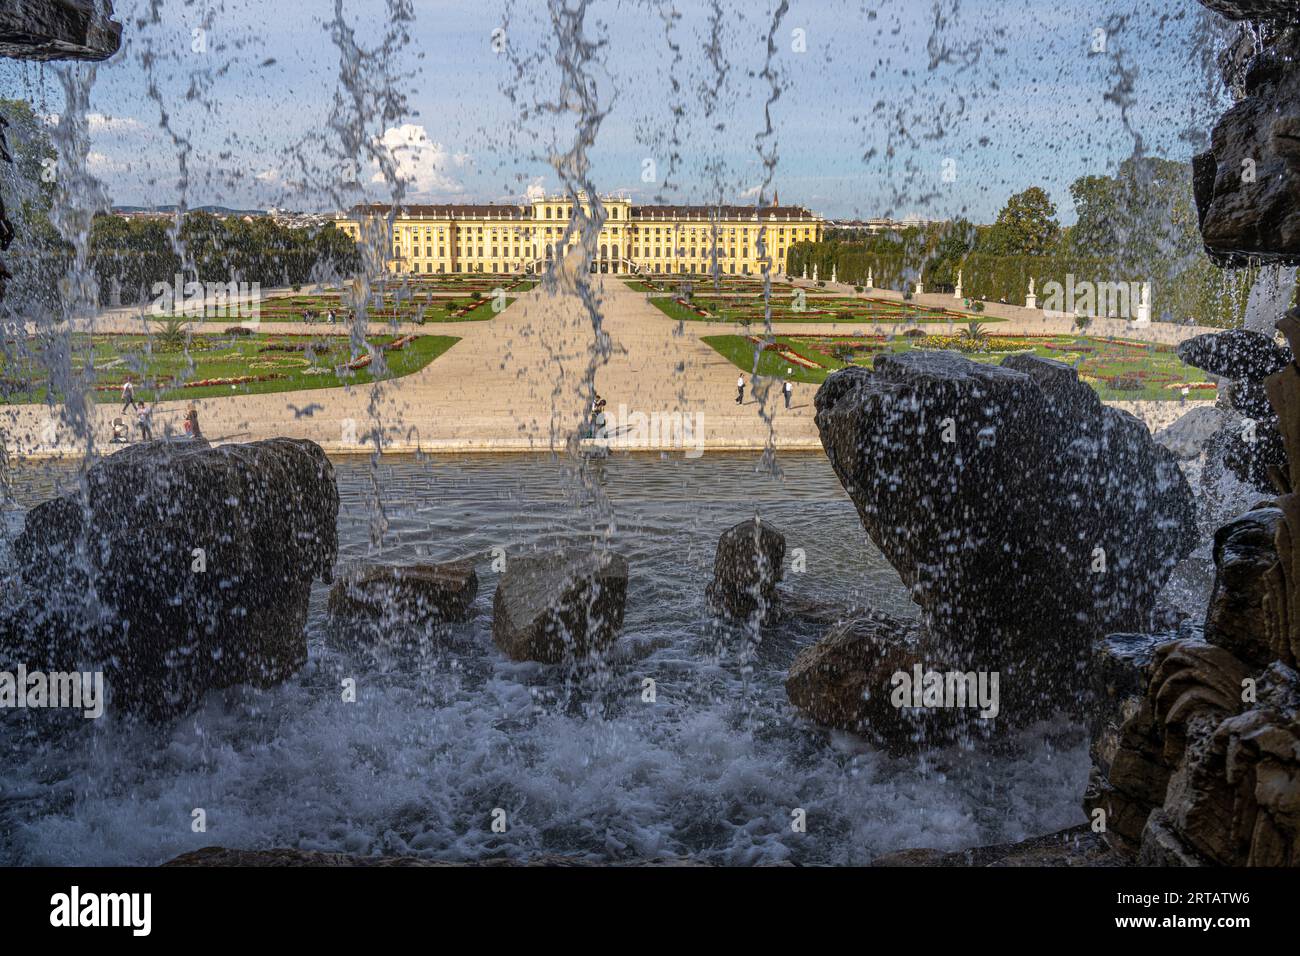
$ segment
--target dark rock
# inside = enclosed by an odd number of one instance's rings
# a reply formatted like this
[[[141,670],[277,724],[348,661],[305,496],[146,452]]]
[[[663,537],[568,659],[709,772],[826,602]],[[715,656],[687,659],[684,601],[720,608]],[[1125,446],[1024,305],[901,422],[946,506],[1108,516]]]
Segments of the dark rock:
[[[1232,20],[1275,20],[1284,21],[1300,18],[1300,0],[1199,0],[1204,6]]]
[[[1262,381],[1257,379],[1241,379],[1227,384],[1227,400],[1231,407],[1245,416],[1257,421],[1276,417],[1275,416]]]
[[[1300,866],[1300,677],[1288,666],[1275,662],[1258,681],[1258,703],[1225,720],[1204,719],[1187,741],[1180,766],[1173,775],[1160,818],[1191,852],[1217,864],[1232,866]],[[1142,854],[1148,854],[1145,835]]]
[[[945,669],[940,661],[928,656],[924,632],[919,622],[901,620],[879,612],[835,626],[819,641],[803,649],[792,664],[785,685],[789,700],[818,724],[857,733],[894,753],[916,750],[918,743],[932,743],[932,733],[940,731],[939,721],[951,722],[952,715],[926,709],[896,708],[891,700],[892,676],[899,671],[910,675],[918,662],[926,669]]]
[[[1217,57],[1217,63],[1225,88],[1229,90],[1234,100],[1242,98],[1246,93],[1246,76],[1251,62],[1255,57],[1258,49],[1256,32],[1247,24],[1238,24],[1231,39]]]
[[[1086,823],[1050,834],[1033,837],[1016,843],[985,846],[950,852],[928,849],[909,849],[886,854],[873,860],[871,867],[1006,867],[1021,866],[1086,867],[1127,865],[1127,861],[1116,854]]]
[[[582,659],[613,644],[623,623],[628,571],[626,560],[618,553],[573,547],[509,559],[494,596],[492,633],[495,644],[512,659],[556,663],[571,658]]]
[[[1102,809],[1107,841],[1119,851],[1136,854],[1152,810],[1167,806],[1167,794],[1177,788],[1177,778],[1189,753],[1199,752],[1222,721],[1241,711],[1243,683],[1252,671],[1228,651],[1192,637],[1160,645],[1154,651],[1149,668],[1151,678],[1137,710],[1124,724],[1108,773],[1100,780],[1095,778],[1083,805],[1091,813]]]
[[[1207,454],[1219,462],[1242,482],[1261,492],[1268,493],[1276,492],[1273,475],[1276,471],[1285,474],[1288,468],[1288,460],[1277,416],[1273,416],[1249,422],[1243,420],[1229,421],[1211,440],[1207,447]]]
[[[1235,266],[1258,260],[1300,265],[1300,72],[1270,55],[1253,60],[1245,82],[1250,93],[1228,109],[1212,132],[1210,149],[1193,160],[1193,188],[1201,233],[1208,255],[1218,265]]]
[[[436,564],[420,564],[396,567],[376,566],[359,569],[347,577],[336,582],[330,593],[328,609],[332,615],[384,618],[420,623],[465,621],[477,593],[478,581],[472,560],[463,560]]]
[[[720,536],[715,557],[714,576],[706,591],[709,606],[717,613],[736,621],[767,625],[775,620],[779,612],[777,587],[782,577],[786,544],[784,534],[755,518],[736,524]]]
[[[312,580],[329,580],[337,551],[336,522],[339,503],[332,467],[319,446],[310,441],[282,439],[220,446],[159,441],[134,445],[96,463],[86,474],[84,492],[45,502],[31,510],[13,549],[31,609],[25,647],[17,651],[48,670],[70,670],[78,661],[102,666],[114,708],[161,719],[190,710],[207,690],[245,683],[271,686],[295,671],[308,656],[304,630]]]
[[[110,0],[0,0],[0,56],[32,60],[102,60],[116,53],[120,46],[122,25],[111,19],[114,11]]]
[[[1106,633],[1144,629],[1157,595],[1176,563],[1189,553],[1196,539],[1195,510],[1189,487],[1172,454],[1154,443],[1138,419],[1101,404],[1095,392],[1063,364],[1027,356],[1009,358],[1001,368],[980,364],[949,352],[913,352],[877,357],[873,373],[856,366],[833,373],[818,392],[816,422],[828,456],[872,540],[897,570],[923,612],[935,655],[960,671],[998,671],[1007,698],[1002,713],[1020,718],[1061,711],[1062,702],[1074,702],[1092,643]]]
[[[1163,810],[1158,808],[1151,812],[1143,828],[1136,864],[1145,867],[1203,867],[1210,864],[1188,846],[1172,826]]]
[[[1179,344],[1175,352],[1183,362],[1214,375],[1232,379],[1260,380],[1288,365],[1293,360],[1289,349],[1276,343],[1272,337],[1259,332],[1243,329],[1234,329],[1222,332],[1198,335]]]
[[[1189,410],[1170,425],[1155,433],[1153,441],[1170,450],[1180,460],[1190,460],[1199,457],[1205,450],[1206,446],[1224,423],[1226,416],[1224,411],[1214,406],[1201,406]]]
[[[1276,610],[1283,598],[1284,582],[1276,541],[1283,514],[1277,507],[1262,507],[1244,514],[1218,529],[1214,538],[1213,553],[1216,575],[1206,616],[1204,635],[1209,643],[1226,648],[1242,660],[1262,667],[1276,659],[1293,666],[1300,648],[1292,646],[1277,617]]]
[[[1093,710],[1090,726],[1092,741],[1090,753],[1095,767],[1104,775],[1108,773],[1118,749],[1123,725],[1137,713],[1150,678],[1151,666],[1157,648],[1172,641],[1200,637],[1200,627],[1186,626],[1179,632],[1117,634],[1107,635],[1094,649],[1089,676]]]

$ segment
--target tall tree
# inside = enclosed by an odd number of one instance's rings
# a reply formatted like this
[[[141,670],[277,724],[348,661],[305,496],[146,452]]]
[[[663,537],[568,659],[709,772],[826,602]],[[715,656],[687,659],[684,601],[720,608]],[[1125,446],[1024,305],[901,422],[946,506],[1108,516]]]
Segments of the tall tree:
[[[1060,239],[1061,227],[1056,217],[1057,209],[1044,189],[1034,186],[1010,197],[987,236],[990,247],[987,251],[1002,255],[1044,255],[1053,249]]]

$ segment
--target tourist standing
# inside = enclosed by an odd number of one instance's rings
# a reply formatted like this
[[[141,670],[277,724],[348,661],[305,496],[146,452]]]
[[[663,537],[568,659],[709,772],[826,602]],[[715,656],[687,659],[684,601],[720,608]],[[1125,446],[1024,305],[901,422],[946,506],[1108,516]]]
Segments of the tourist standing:
[[[788,378],[783,385],[783,390],[786,410],[790,408],[793,389],[792,382]]]
[[[1180,401],[1180,405],[1186,405],[1189,393],[1189,389],[1187,386],[1183,386],[1181,390]]]
[[[123,405],[121,410],[125,411],[134,406],[134,395],[133,384],[129,376],[122,386],[122,393]]]
[[[737,380],[737,391],[736,404],[743,404],[745,381],[742,373]]]
[[[190,406],[184,420],[184,427],[187,437],[195,440],[202,438],[201,431],[199,425],[197,410],[194,406]]]
[[[137,405],[137,419],[142,441],[152,441],[151,422],[151,412],[145,404],[142,402]]]

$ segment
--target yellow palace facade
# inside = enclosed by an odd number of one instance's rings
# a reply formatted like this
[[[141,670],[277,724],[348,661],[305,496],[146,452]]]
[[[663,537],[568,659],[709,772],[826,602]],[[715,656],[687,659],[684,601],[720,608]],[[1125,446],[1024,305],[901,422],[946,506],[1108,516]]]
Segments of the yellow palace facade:
[[[751,206],[668,206],[634,205],[627,199],[613,197],[602,200],[606,217],[591,265],[592,272],[654,274],[711,273],[715,257],[723,275],[761,275],[768,260],[773,274],[783,273],[788,250],[796,243],[821,240],[825,221],[804,208],[775,205],[760,211]],[[579,243],[576,233],[566,240],[564,236],[574,205],[569,197],[556,197],[519,205],[402,205],[389,230],[387,205],[361,205],[333,222],[359,242],[365,240],[386,251],[389,272],[413,274],[482,273],[486,274],[538,273]]]

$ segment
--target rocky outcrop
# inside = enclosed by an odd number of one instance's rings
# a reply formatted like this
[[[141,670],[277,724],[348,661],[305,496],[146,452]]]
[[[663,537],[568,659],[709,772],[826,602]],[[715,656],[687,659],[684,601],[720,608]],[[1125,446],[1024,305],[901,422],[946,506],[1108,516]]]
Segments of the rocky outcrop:
[[[1199,0],[1204,6],[1232,20],[1275,21],[1283,22],[1300,17],[1300,0]]]
[[[1104,405],[1067,365],[1029,356],[1009,357],[1001,367],[976,363],[949,352],[913,352],[878,357],[873,371],[852,367],[833,373],[816,395],[817,423],[824,448],[872,540],[898,571],[922,610],[931,654],[959,671],[999,671],[1004,698],[1002,713],[1016,720],[1058,710],[1075,699],[1092,643],[1108,632],[1144,630],[1160,587],[1194,543],[1195,523],[1190,490],[1172,454],[1154,443],[1138,419]]]
[[[1249,380],[1262,382],[1264,378],[1284,368],[1293,359],[1289,350],[1276,342],[1273,338],[1262,333],[1245,329],[1234,329],[1222,332],[1201,334],[1179,344],[1176,351],[1180,360],[1213,375],[1234,380]]]
[[[1210,149],[1193,158],[1193,188],[1201,233],[1207,253],[1218,265],[1244,265],[1253,260],[1300,264],[1300,72],[1293,68],[1294,37],[1280,45],[1266,46],[1250,59],[1241,82],[1242,98],[1223,115],[1211,134]],[[1282,4],[1227,4],[1223,7],[1275,9],[1280,17]],[[1298,16],[1292,9],[1283,20],[1294,24]]]
[[[116,53],[120,46],[122,25],[112,19],[114,11],[110,0],[0,0],[0,56],[33,60],[102,60]]]
[[[1181,637],[1199,636],[1195,628],[1187,628],[1183,633],[1131,634],[1108,635],[1094,650],[1090,672],[1092,707],[1090,726],[1092,738],[1091,754],[1094,768],[1104,776],[1109,771],[1119,747],[1122,727],[1138,711],[1149,678],[1150,668],[1157,648]]]
[[[786,545],[784,534],[755,517],[734,526],[720,536],[715,557],[713,578],[705,591],[709,606],[715,613],[734,621],[763,625],[771,624],[779,615],[777,588],[782,576]]]
[[[1205,450],[1207,445],[1221,429],[1227,416],[1223,410],[1212,406],[1200,406],[1188,411],[1171,424],[1154,434],[1155,442],[1168,450],[1181,460],[1197,459]]]
[[[1277,323],[1290,348],[1281,348],[1267,335],[1241,330],[1194,338],[1178,348],[1182,360],[1234,381],[1228,393],[1232,406],[1262,427],[1269,446],[1260,451],[1257,435],[1243,436],[1236,460],[1223,457],[1243,478],[1279,494],[1217,530],[1214,541],[1215,580],[1201,635],[1183,635],[1155,648],[1148,665],[1136,660],[1131,670],[1143,689],[1134,707],[1129,693],[1116,745],[1104,733],[1094,743],[1094,773],[1084,804],[1112,846],[1147,866],[1300,866],[1300,677],[1294,668],[1300,647],[1300,374],[1292,358],[1300,341],[1300,310],[1290,310]],[[1248,257],[1299,262],[1300,253],[1300,72],[1294,68],[1296,2],[1279,0],[1201,0],[1231,17],[1282,21],[1251,32],[1258,53],[1239,42],[1225,64],[1225,81],[1243,97],[1215,128],[1211,152],[1196,157],[1192,175],[1206,250],[1221,264],[1242,262]]]
[[[1277,550],[1277,539],[1285,521],[1282,511],[1275,507],[1261,507],[1244,514],[1218,529],[1214,537],[1213,555],[1217,572],[1205,620],[1206,640],[1230,651],[1244,662],[1262,667],[1276,659],[1294,667],[1300,652],[1300,636],[1278,619],[1277,610],[1285,604],[1286,575]]]
[[[1294,668],[1300,645],[1300,571],[1295,565],[1300,517],[1300,495],[1286,494],[1231,521],[1216,533],[1212,552],[1217,572],[1201,636],[1180,636],[1155,648],[1149,665],[1132,667],[1144,690],[1135,708],[1129,697],[1116,745],[1105,731],[1094,740],[1094,775],[1084,802],[1089,813],[1100,813],[1110,845],[1147,865],[1300,865],[1300,680]],[[1287,425],[1295,416],[1285,413],[1291,401],[1300,401],[1300,373],[1290,364],[1267,379],[1274,406],[1279,409],[1289,449],[1300,449]],[[1282,487],[1289,487],[1295,476],[1289,470],[1273,476]]]
[[[895,754],[936,742],[934,736],[951,728],[935,726],[940,719],[950,724],[952,712],[896,707],[891,700],[892,676],[900,672],[910,675],[917,662],[928,668],[944,669],[939,661],[928,655],[925,632],[919,622],[905,621],[879,612],[832,627],[820,641],[803,649],[792,664],[785,685],[790,702],[821,725],[858,733]]]
[[[617,553],[578,546],[510,558],[494,594],[492,631],[495,644],[512,659],[557,663],[568,660],[581,660],[612,645],[623,623],[628,574],[627,561]]]
[[[1265,393],[1264,380],[1290,363],[1293,358],[1289,349],[1276,343],[1272,337],[1250,330],[1237,329],[1199,335],[1180,344],[1176,352],[1181,360],[1192,366],[1228,380],[1221,392],[1227,404],[1240,415],[1224,415],[1222,426],[1207,442],[1206,447],[1214,461],[1219,461],[1240,480],[1262,491],[1276,490],[1271,476],[1274,469],[1285,466],[1286,454],[1275,414]]]
[[[1127,861],[1116,853],[1087,825],[1080,825],[1054,833],[1030,838],[1017,843],[992,845],[951,852],[922,848],[900,850],[875,858],[870,865],[874,867],[1089,867],[1126,865]]]
[[[465,621],[478,591],[477,575],[472,561],[461,560],[435,564],[419,564],[396,567],[373,566],[356,569],[335,583],[329,595],[328,610],[333,615],[341,617],[358,617],[426,624]]]
[[[13,549],[25,590],[25,616],[4,651],[46,670],[70,670],[80,663],[102,667],[114,708],[161,719],[190,710],[207,690],[245,683],[266,687],[286,678],[306,660],[305,622],[312,580],[329,580],[337,551],[336,522],[339,504],[332,466],[316,443],[284,438],[222,447],[159,441],[130,446],[90,467],[81,492],[41,504],[30,511]]]

